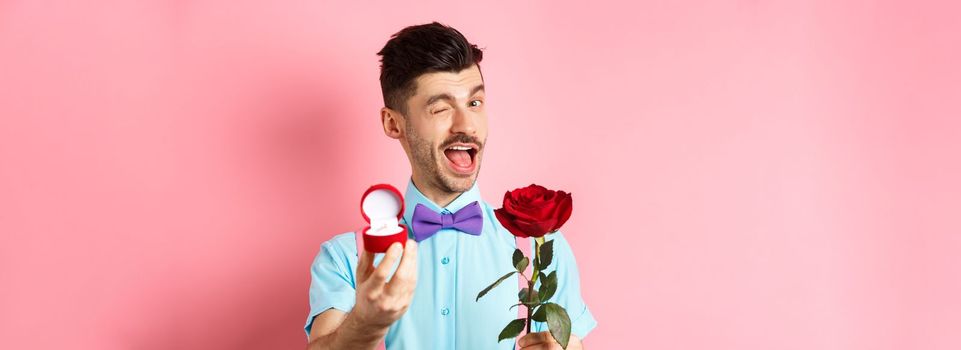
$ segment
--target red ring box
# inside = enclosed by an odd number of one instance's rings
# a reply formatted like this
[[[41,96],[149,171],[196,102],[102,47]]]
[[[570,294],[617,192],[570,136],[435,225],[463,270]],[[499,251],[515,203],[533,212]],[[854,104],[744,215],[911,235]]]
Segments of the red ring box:
[[[365,191],[361,200],[361,212],[364,218],[369,224],[362,231],[364,249],[373,253],[384,253],[395,242],[399,242],[403,247],[407,241],[408,233],[407,226],[399,223],[404,211],[404,200],[400,192],[394,187],[388,184],[378,184],[372,186]]]

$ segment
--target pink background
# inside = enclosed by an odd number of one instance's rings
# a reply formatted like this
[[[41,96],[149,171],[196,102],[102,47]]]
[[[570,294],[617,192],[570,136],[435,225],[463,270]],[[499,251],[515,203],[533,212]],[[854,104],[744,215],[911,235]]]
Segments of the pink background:
[[[378,49],[399,28],[436,19],[457,27],[486,50],[484,63],[491,133],[480,185],[487,200],[495,204],[506,190],[534,182],[574,192],[576,211],[565,229],[579,259],[586,299],[600,323],[586,343],[592,349],[961,349],[961,7],[950,1],[721,1],[620,4],[508,1],[497,4],[438,1],[407,5],[366,2],[102,1],[98,3],[0,0],[0,348],[151,349],[274,349],[303,347],[309,264],[322,240],[363,224],[356,205],[363,190],[375,181],[404,186],[410,169],[401,148],[379,130]]]

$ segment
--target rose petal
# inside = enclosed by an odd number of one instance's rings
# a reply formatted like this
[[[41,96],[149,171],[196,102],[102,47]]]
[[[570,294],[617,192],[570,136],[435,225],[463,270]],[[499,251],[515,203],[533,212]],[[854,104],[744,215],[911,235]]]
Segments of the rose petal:
[[[518,208],[517,205],[518,201],[515,197],[519,195],[516,190],[506,192],[503,201],[502,208],[508,212],[513,216],[525,216],[527,215],[524,208]]]
[[[554,226],[551,231],[555,231],[559,229],[570,217],[572,213],[572,197],[568,193],[561,192],[562,195],[558,197],[559,201],[557,204],[557,209],[556,222]]]
[[[515,217],[520,218],[531,221],[539,220],[537,217],[532,216],[532,210],[521,203],[506,201],[504,205],[503,209],[510,214]]]
[[[513,235],[523,238],[527,238],[523,230],[522,230],[514,224],[513,219],[508,213],[501,209],[496,209],[494,212],[496,217],[503,227],[509,231]]]
[[[555,222],[552,218],[544,221],[533,221],[515,220],[514,224],[528,236],[531,237],[541,237],[548,233]]]

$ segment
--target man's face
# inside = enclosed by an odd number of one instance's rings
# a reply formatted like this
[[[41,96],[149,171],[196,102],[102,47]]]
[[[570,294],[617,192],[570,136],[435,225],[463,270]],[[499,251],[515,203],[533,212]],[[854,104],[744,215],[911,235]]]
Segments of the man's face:
[[[482,76],[479,67],[475,65],[456,73],[440,72],[423,74],[416,79],[416,93],[407,102],[408,112],[405,119],[404,135],[401,139],[410,159],[415,181],[427,181],[428,185],[449,193],[467,191],[472,187],[478,175],[488,130],[485,108],[485,94]]]

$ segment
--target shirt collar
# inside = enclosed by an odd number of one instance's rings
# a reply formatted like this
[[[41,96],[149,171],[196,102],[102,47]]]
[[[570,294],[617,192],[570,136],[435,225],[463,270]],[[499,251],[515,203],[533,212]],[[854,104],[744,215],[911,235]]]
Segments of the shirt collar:
[[[409,180],[404,199],[404,219],[406,223],[412,222],[413,213],[417,204],[421,204],[436,212],[441,213],[446,210],[452,213],[456,212],[472,202],[477,201],[480,205],[481,200],[480,191],[476,180],[470,189],[462,193],[449,204],[445,207],[441,207],[425,196],[414,184],[411,177]]]

